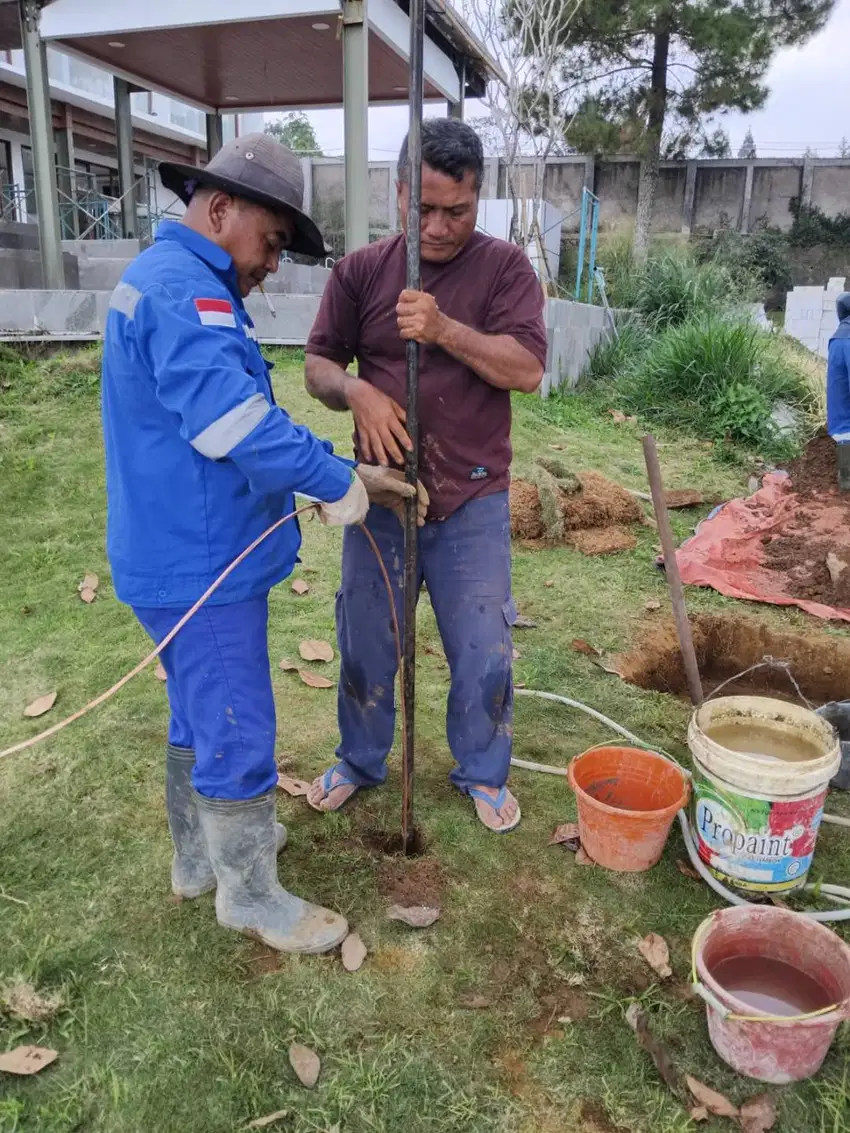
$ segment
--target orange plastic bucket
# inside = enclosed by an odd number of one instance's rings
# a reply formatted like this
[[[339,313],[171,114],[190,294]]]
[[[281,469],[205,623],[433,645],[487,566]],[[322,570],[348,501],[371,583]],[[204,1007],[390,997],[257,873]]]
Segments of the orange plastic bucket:
[[[660,860],[676,812],[687,804],[689,793],[689,780],[678,767],[658,754],[636,748],[606,746],[591,749],[575,758],[568,767],[568,778],[577,798],[578,822],[582,847],[595,862],[611,870],[635,872],[649,869]]]

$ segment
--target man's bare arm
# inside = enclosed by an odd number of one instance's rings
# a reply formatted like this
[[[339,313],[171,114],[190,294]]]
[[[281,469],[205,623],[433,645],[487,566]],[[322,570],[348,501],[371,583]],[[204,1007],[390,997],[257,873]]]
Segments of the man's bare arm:
[[[539,387],[545,369],[535,356],[510,335],[486,335],[439,312],[434,296],[424,292],[402,291],[397,308],[400,337],[438,346],[466,365],[485,381],[497,388],[532,393]]]
[[[342,411],[350,409],[353,415],[363,459],[385,465],[404,464],[404,449],[412,450],[412,444],[404,426],[406,413],[394,400],[367,382],[349,373],[339,364],[320,355],[307,353],[305,368],[305,384],[310,395],[332,410]]]
[[[320,355],[307,353],[305,363],[305,385],[310,396],[320,401],[328,408],[335,411],[344,411],[350,408],[348,400],[348,385],[359,380],[349,373],[339,364]]]

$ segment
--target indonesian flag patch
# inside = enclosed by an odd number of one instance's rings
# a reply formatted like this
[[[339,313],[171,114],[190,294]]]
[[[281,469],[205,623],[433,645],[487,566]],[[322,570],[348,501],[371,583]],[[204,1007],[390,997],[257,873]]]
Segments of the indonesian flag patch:
[[[235,329],[237,324],[232,304],[226,300],[207,298],[194,299],[194,303],[200,322],[205,325],[230,327]]]

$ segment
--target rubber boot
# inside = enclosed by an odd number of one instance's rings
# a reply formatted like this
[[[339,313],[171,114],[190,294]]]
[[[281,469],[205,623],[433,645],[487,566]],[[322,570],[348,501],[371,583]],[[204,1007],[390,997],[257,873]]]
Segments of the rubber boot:
[[[168,744],[166,748],[166,805],[169,827],[174,848],[171,876],[173,894],[186,899],[195,898],[216,888],[217,883],[198,816],[191,776],[196,756],[192,750]],[[277,852],[283,849],[287,840],[287,829],[281,824],[276,824]]]
[[[307,903],[282,888],[278,880],[274,837],[275,796],[273,791],[249,800],[225,800],[208,798],[194,793],[213,868],[217,878],[216,911],[219,924],[261,941],[271,948],[288,953],[315,954],[329,951],[344,941],[349,927],[343,917],[327,909]]]
[[[836,445],[836,457],[837,465],[839,490],[843,492],[850,491],[850,443],[844,442],[838,442]]]

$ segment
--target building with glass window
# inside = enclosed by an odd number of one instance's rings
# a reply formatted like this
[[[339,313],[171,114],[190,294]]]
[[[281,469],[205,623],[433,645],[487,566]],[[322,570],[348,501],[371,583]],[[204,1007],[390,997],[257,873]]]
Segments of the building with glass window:
[[[120,235],[119,187],[113,78],[108,71],[48,47],[47,58],[63,238],[106,238]],[[154,170],[159,160],[206,161],[206,117],[204,112],[163,94],[138,90],[131,94],[133,140],[136,180],[134,187],[140,223],[143,229],[166,211],[183,211],[179,203],[162,189]],[[37,221],[32,145],[30,137],[23,50],[0,50],[0,221]],[[263,113],[222,116],[223,138],[264,128]]]

